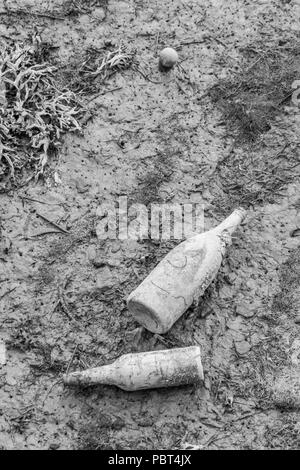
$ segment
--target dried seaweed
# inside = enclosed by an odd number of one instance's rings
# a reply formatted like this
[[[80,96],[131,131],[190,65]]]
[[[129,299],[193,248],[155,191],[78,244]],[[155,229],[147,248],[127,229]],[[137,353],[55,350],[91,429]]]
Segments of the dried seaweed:
[[[76,95],[68,89],[59,88],[55,76],[56,69],[47,62],[40,61],[45,56],[41,52],[41,44],[37,41],[31,45],[17,43],[12,46],[4,44],[0,52],[0,189],[5,190],[11,182],[16,184],[22,169],[30,167],[37,178],[43,174],[50,154],[57,149],[62,135],[68,131],[80,131],[80,126],[77,119],[80,112],[80,107]]]
[[[238,143],[253,142],[263,134],[270,130],[272,123],[283,107],[289,102],[293,92],[292,85],[299,75],[298,68],[300,64],[300,45],[299,40],[292,38],[286,40],[282,39],[278,42],[273,42],[266,44],[258,41],[241,49],[242,59],[237,71],[232,71],[227,78],[221,79],[207,92],[211,99],[220,109],[229,134],[234,136]]]

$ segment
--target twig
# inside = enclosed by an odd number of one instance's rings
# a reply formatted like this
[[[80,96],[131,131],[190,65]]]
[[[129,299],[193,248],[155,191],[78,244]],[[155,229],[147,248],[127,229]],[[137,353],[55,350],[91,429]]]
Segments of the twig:
[[[100,96],[102,96],[108,93],[113,92],[119,90],[120,90],[124,87],[115,87],[115,88],[107,90],[103,92],[98,93],[88,100],[88,103],[92,101]]]
[[[208,39],[208,38],[204,38],[201,40],[197,40],[185,42],[179,43],[179,47],[180,46],[195,44],[200,44],[204,42],[205,42],[206,39]]]
[[[141,74],[142,77],[150,82],[154,84],[162,84],[167,83],[167,84],[171,82],[172,80],[167,81],[169,82],[159,81],[155,81],[151,79],[146,75],[138,68],[136,68],[136,71]]]
[[[159,41],[160,32],[158,31],[155,41],[155,45],[154,50],[155,50],[155,54],[157,54]]]
[[[228,48],[227,44],[223,42],[223,41],[218,38],[214,37],[212,37],[213,40],[220,44],[224,47]]]
[[[78,348],[78,344],[76,344],[75,348],[69,362],[67,366],[66,372],[66,376],[68,374],[69,370],[75,355]]]
[[[65,300],[63,290],[66,286],[69,280],[69,277],[64,284],[63,288],[59,287],[58,288],[58,301],[56,305],[56,307],[59,305],[61,305],[62,309],[71,321],[74,324],[81,329],[82,329],[82,327],[80,323],[76,320],[70,311],[68,306]]]
[[[23,239],[31,239],[35,237],[41,236],[49,234],[54,234],[54,233],[62,235],[60,234],[65,233],[57,230],[55,230],[57,231],[53,230],[49,230],[47,231],[43,231],[35,234],[31,234],[30,236],[25,238],[25,237],[20,238]]]
[[[203,444],[207,446],[208,446],[219,440],[224,439],[230,436],[230,433],[228,433],[222,436],[219,436],[220,433],[217,433],[215,434],[208,440],[206,444]]]
[[[254,416],[259,413],[257,412],[251,412],[253,413],[249,413],[245,415],[238,417],[230,421],[232,422],[236,422],[241,420],[246,419],[250,417]]]
[[[62,378],[60,378],[56,380],[49,388],[42,402],[42,406],[43,406],[46,400],[50,394],[52,390],[55,386],[56,385],[57,385],[63,381]]]
[[[21,195],[18,196],[22,199],[23,199],[31,201],[41,203],[39,204],[52,205],[60,205],[60,203],[51,203],[39,200],[25,196]]]
[[[9,294],[15,290],[17,286],[15,286],[15,287],[11,289],[6,292],[1,296],[0,295],[0,300],[2,300],[5,296]]]
[[[8,8],[8,10],[4,12],[0,12],[0,15],[5,15],[14,14],[18,15],[21,14],[35,16],[49,18],[55,20],[65,20],[65,17],[62,17],[46,13],[42,13],[30,11],[28,11],[20,9],[14,10],[9,10]]]

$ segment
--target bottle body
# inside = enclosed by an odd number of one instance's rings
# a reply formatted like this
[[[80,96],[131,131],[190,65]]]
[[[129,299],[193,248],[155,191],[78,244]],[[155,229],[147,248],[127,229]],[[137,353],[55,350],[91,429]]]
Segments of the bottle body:
[[[203,373],[200,349],[198,346],[171,349],[169,350],[154,351],[132,354],[125,354],[118,359],[112,364],[80,372],[69,373],[64,379],[65,384],[83,384],[87,385],[96,384],[106,384],[115,385],[124,390],[128,391],[132,391],[155,388],[178,386],[186,384],[200,383],[203,379]]]
[[[151,332],[162,334],[168,331],[177,320],[189,307],[195,299],[201,295],[216,275],[222,260],[222,249],[220,241],[215,235],[202,234],[185,241],[176,247],[165,257],[139,286],[136,290],[131,293],[127,300],[128,309],[139,323]]]
[[[244,217],[244,211],[237,210],[216,228],[205,233],[191,237],[170,251],[148,276],[129,296],[127,300],[128,309],[139,323],[152,332],[162,334],[168,331],[179,318],[189,307],[194,300],[198,300],[215,277],[221,265],[226,246],[230,241],[231,234]]]

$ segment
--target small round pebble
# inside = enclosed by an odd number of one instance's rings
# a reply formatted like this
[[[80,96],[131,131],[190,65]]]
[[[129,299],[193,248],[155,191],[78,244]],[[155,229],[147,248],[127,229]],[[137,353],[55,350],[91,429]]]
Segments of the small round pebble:
[[[159,58],[159,62],[160,66],[164,69],[169,69],[171,68],[177,63],[178,59],[178,55],[176,51],[173,48],[167,47],[160,52]]]

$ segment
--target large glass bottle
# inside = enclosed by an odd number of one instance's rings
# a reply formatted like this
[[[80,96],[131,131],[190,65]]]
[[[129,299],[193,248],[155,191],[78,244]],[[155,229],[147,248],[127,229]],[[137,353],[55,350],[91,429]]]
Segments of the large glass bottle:
[[[181,243],[169,252],[147,277],[129,296],[127,300],[128,309],[139,323],[152,332],[161,334],[166,333],[193,302],[198,300],[215,277],[220,267],[226,248],[231,242],[231,236],[246,215],[245,209],[240,208],[235,211],[219,225],[210,231],[193,236]]]

